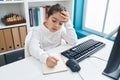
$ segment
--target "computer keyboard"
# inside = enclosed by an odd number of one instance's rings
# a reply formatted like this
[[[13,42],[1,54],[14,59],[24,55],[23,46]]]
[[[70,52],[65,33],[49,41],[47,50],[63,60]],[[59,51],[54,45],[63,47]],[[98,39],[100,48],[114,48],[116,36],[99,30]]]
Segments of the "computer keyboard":
[[[67,50],[62,52],[61,54],[70,59],[74,59],[78,61],[76,62],[79,62],[92,55],[92,54],[96,52],[105,46],[105,43],[91,39],[88,40],[73,47]]]

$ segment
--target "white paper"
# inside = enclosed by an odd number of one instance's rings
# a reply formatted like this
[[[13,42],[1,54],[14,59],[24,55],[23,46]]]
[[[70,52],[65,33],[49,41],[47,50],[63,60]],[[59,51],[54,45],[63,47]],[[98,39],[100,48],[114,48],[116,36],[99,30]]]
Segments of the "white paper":
[[[50,74],[60,72],[67,71],[67,68],[63,59],[61,55],[62,54],[53,54],[55,55],[51,55],[58,59],[58,61],[57,65],[53,68],[49,68],[46,64],[42,64],[42,68],[43,74]]]

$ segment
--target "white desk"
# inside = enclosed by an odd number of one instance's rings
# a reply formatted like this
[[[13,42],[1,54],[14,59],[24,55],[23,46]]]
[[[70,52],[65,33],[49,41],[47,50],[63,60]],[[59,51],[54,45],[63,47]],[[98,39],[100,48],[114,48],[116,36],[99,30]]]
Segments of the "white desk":
[[[48,75],[42,75],[41,64],[40,62],[32,57],[27,57],[29,58],[26,58],[16,62],[14,62],[10,64],[0,67],[0,80],[82,80],[78,74],[79,73],[72,73],[68,68],[68,71],[64,72],[57,73]],[[94,57],[98,57],[105,60],[108,60],[109,55],[113,44],[114,43],[110,41],[94,35],[90,35],[90,36],[83,38],[79,40],[78,39],[78,43],[80,43],[88,39],[93,39],[102,41],[106,43],[106,46],[102,49],[93,55],[91,56],[95,56],[93,57],[92,57],[88,58],[83,61],[79,63],[81,67],[80,74],[84,79],[85,80],[113,80],[109,78],[103,75],[102,76],[102,71],[104,70],[106,63],[107,62],[96,58],[94,58]],[[49,51],[50,52],[54,52],[54,53],[56,52],[57,53],[65,50],[73,46],[66,45],[62,45]],[[64,57],[66,61],[68,59]]]

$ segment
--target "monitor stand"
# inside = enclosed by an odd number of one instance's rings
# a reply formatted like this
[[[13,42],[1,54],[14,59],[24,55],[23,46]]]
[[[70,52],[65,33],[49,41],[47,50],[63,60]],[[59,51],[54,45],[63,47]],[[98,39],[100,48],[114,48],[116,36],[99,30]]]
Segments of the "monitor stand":
[[[103,74],[116,80],[118,80],[120,77],[120,64],[119,67],[115,70],[112,72],[111,73],[109,68],[106,68],[103,72]],[[108,65],[108,67],[109,67],[109,66]]]

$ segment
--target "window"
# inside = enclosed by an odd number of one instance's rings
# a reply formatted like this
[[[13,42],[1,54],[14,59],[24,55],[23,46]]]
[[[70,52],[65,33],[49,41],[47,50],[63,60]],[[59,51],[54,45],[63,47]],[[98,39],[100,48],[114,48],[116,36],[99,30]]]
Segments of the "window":
[[[83,17],[83,29],[88,31],[89,29],[89,31],[94,33],[98,33],[102,35],[108,35],[110,33],[120,25],[120,8],[119,10],[120,4],[119,6],[120,1],[118,0],[85,0],[84,10]]]

